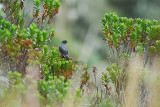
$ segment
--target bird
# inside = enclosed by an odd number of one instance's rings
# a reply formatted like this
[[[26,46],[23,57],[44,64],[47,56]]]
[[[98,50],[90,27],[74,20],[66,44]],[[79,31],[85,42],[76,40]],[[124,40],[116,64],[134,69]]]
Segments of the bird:
[[[68,60],[69,62],[70,59],[68,55],[68,50],[66,46],[67,45],[65,44],[69,42],[67,40],[63,40],[60,45],[59,47],[59,51],[62,57]]]

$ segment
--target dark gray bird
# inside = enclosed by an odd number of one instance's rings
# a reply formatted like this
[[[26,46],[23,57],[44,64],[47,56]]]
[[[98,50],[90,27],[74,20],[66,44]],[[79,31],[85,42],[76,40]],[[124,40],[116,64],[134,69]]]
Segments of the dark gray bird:
[[[69,61],[70,59],[68,55],[68,50],[66,46],[66,44],[68,41],[67,40],[63,40],[60,45],[59,47],[59,51],[62,57],[63,57]]]

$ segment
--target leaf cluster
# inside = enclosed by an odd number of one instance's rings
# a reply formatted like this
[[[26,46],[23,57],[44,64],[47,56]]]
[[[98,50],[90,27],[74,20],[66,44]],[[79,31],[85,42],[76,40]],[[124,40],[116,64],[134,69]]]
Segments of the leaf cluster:
[[[130,51],[134,52],[138,51],[141,54],[143,54],[144,48],[145,45],[149,46],[149,54],[152,55],[156,52],[159,56],[159,47],[160,37],[160,25],[158,25],[158,21],[156,20],[145,19],[141,19],[139,18],[135,19],[124,17],[118,17],[116,13],[108,13],[110,14],[105,14],[104,18],[102,20],[102,26],[104,33],[104,39],[107,43],[109,47],[113,47],[117,48],[125,45],[125,44],[129,46],[130,50]]]
[[[60,76],[58,79],[57,76],[49,76],[49,77],[48,81],[44,80],[45,79],[40,79],[38,83],[39,88],[38,86],[39,91],[41,94],[43,98],[43,99],[47,100],[45,102],[47,101],[48,104],[58,103],[62,101],[63,101],[63,100],[66,95],[68,91],[68,88],[70,84],[70,80],[67,80],[65,83],[65,79],[64,76]]]

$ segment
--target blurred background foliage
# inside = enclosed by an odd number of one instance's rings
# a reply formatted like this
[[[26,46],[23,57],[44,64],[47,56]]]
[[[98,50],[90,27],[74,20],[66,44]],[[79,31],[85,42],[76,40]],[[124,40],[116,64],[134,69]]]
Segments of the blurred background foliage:
[[[102,39],[103,38],[103,34],[101,24],[101,20],[106,12],[116,12],[119,16],[123,16],[135,18],[147,18],[159,20],[160,14],[159,15],[160,5],[160,1],[158,0],[93,0],[60,0],[61,4],[60,11],[59,9],[59,13],[56,18],[55,16],[54,24],[45,27],[51,28],[55,28],[55,36],[56,37],[52,38],[52,41],[48,43],[49,47],[55,46],[59,46],[60,42],[63,40],[68,40],[69,42],[67,46],[69,50],[69,55],[75,59],[79,59],[83,61],[87,64],[92,66],[94,65],[101,69],[98,71],[104,71],[107,64],[107,56],[108,52],[106,48],[106,46]],[[26,8],[24,13],[26,13],[30,12],[27,19],[31,21],[32,15],[31,8]],[[25,7],[29,7],[33,4],[33,0],[26,0]]]

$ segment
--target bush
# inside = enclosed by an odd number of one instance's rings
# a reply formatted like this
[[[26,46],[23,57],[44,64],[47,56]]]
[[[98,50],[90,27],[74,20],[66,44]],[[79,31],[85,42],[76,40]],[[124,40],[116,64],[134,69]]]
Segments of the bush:
[[[118,17],[116,13],[108,13],[110,14],[105,14],[104,18],[102,20],[102,26],[104,34],[104,39],[102,39],[106,42],[109,49],[109,62],[111,59],[111,55],[115,56],[115,63],[111,62],[110,63],[109,67],[107,67],[107,73],[103,73],[102,76],[102,83],[105,87],[107,92],[110,96],[111,91],[115,88],[117,96],[118,94],[117,104],[120,100],[120,104],[124,103],[125,102],[121,100],[125,98],[125,94],[123,97],[124,90],[125,92],[128,88],[127,83],[133,75],[134,76],[138,75],[139,79],[137,83],[139,88],[140,93],[140,100],[142,100],[146,94],[145,91],[149,89],[144,88],[145,86],[145,80],[146,74],[148,75],[149,74],[148,70],[144,70],[144,68],[151,69],[152,69],[153,65],[153,63],[159,60],[159,55],[160,55],[159,51],[160,31],[160,25],[158,25],[158,20],[142,19],[139,18],[135,19],[124,17]],[[131,69],[133,65],[131,65],[133,61],[137,61],[137,66],[136,64],[135,68]],[[136,60],[138,56],[139,58],[140,56],[140,60]],[[132,70],[136,70],[136,75]],[[114,86],[109,85],[111,82]],[[116,100],[116,95],[115,98]]]
[[[4,5],[4,12],[7,17],[0,19],[0,68],[4,73],[4,75],[8,75],[9,72],[9,84],[10,89],[6,89],[7,91],[5,96],[7,100],[7,98],[11,93],[16,94],[9,91],[16,87],[18,92],[22,87],[24,92],[28,90],[23,89],[27,83],[25,76],[27,71],[26,68],[31,66],[29,65],[34,65],[41,68],[39,69],[40,74],[40,78],[38,81],[38,90],[41,96],[40,97],[41,101],[43,99],[42,105],[53,105],[57,103],[61,104],[67,92],[70,83],[70,79],[73,73],[74,66],[73,65],[72,60],[68,61],[60,56],[58,48],[54,47],[51,49],[45,44],[49,41],[54,37],[55,29],[49,29],[47,31],[43,25],[50,24],[53,18],[58,12],[60,4],[58,0],[45,0],[42,2],[39,0],[34,0],[33,14],[33,18],[29,23],[25,23],[25,18],[23,14],[24,5],[25,1],[12,0],[8,1],[1,1]],[[42,14],[39,10],[43,4],[43,9]],[[26,97],[23,95],[20,97]],[[21,93],[15,92],[19,94]],[[8,71],[15,71],[11,72]]]

